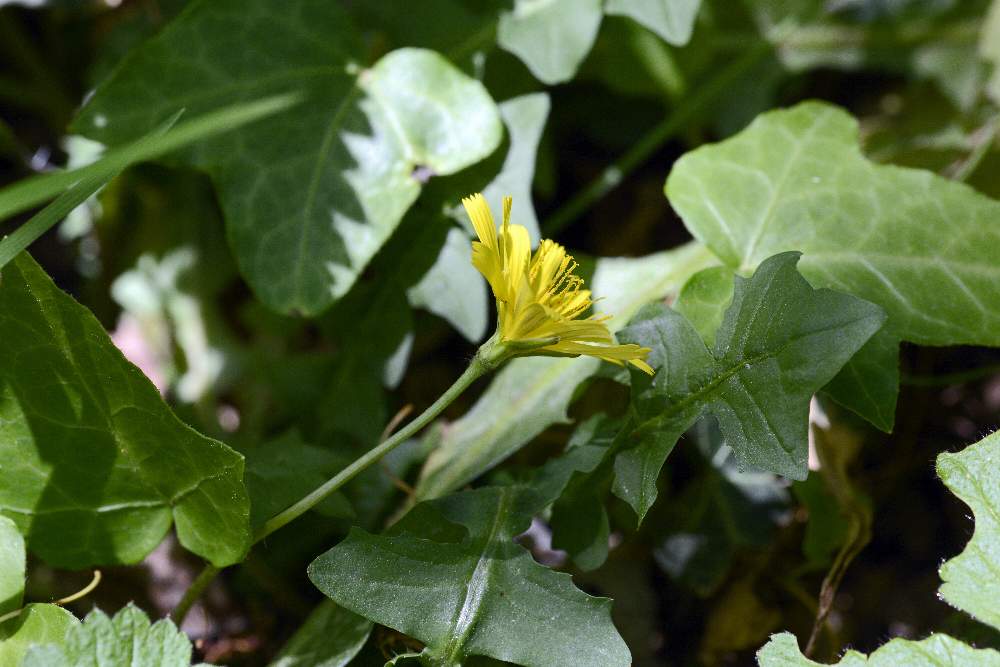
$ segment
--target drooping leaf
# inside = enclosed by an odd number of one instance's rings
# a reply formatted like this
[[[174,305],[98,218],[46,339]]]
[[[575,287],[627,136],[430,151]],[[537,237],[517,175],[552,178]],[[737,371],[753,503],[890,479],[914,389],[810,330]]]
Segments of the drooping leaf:
[[[631,664],[629,652],[610,620],[610,600],[590,597],[573,587],[569,575],[554,572],[535,562],[527,551],[512,540],[529,526],[531,516],[546,504],[530,488],[513,486],[482,488],[419,504],[385,535],[375,536],[355,528],[341,544],[317,558],[308,569],[313,584],[340,605],[426,643],[424,658],[441,666],[462,664],[468,656],[483,655],[521,665],[542,667],[575,666],[583,662],[611,666]],[[400,596],[405,596],[409,604],[399,605]]]
[[[497,31],[497,41],[502,48],[518,56],[539,80],[550,85],[570,80],[592,47],[602,20],[601,0],[516,0],[514,8],[501,15]]]
[[[618,337],[652,348],[648,361],[658,372],[653,378],[632,376],[633,402],[639,422],[634,434],[640,444],[622,451],[615,463],[615,494],[630,503],[641,519],[656,498],[656,481],[662,464],[679,437],[705,412],[716,415],[728,444],[743,466],[753,466],[794,479],[804,479],[807,473],[807,440],[809,399],[838,372],[845,362],[882,326],[885,316],[879,307],[852,296],[825,289],[813,290],[797,271],[798,253],[784,253],[764,261],[749,280],[737,276],[733,298],[711,352],[686,318],[662,305],[647,305]]]
[[[829,384],[824,388],[824,392],[840,404],[856,413],[884,432],[891,432],[895,422],[895,411],[899,388],[899,338],[883,329],[876,333],[848,362]]]
[[[21,607],[26,569],[25,550],[24,540],[13,521],[0,515],[0,616]]]
[[[465,416],[427,437],[440,438],[433,453],[426,462],[417,486],[417,499],[435,498],[455,490],[492,467],[523,446],[550,425],[567,421],[567,409],[578,386],[597,370],[599,363],[591,358],[539,358],[515,359],[499,372],[483,395]],[[644,304],[676,292],[691,274],[713,263],[713,258],[699,244],[689,244],[676,249],[636,259],[604,258],[598,261],[592,285],[595,296],[602,298],[598,309],[615,317],[608,325],[616,331]]]
[[[628,16],[657,34],[668,42],[676,46],[682,46],[690,40],[701,0],[608,0],[605,10],[606,13]]]
[[[22,663],[22,667],[75,667],[83,665],[95,667],[119,667],[123,665],[145,665],[161,667],[191,667],[192,643],[169,619],[162,619],[152,624],[142,610],[130,603],[110,618],[98,608],[89,613],[82,623],[75,623],[53,643],[35,646],[29,649]]]
[[[947,487],[971,507],[975,515],[975,532],[962,553],[942,565],[940,575],[943,581],[939,594],[950,604],[1000,631],[1000,579],[997,575],[1000,570],[1000,433],[995,433],[957,453],[941,453],[937,459],[937,472]]]
[[[470,238],[458,228],[452,228],[433,266],[418,283],[408,290],[407,294],[410,304],[416,307],[423,307],[448,321],[467,339],[472,342],[480,341],[485,334],[489,319],[489,306],[485,282],[470,262]]]
[[[363,647],[372,629],[372,622],[341,607],[330,600],[325,600],[319,604],[285,646],[277,658],[271,663],[269,667],[345,667]]]
[[[498,110],[481,84],[465,76],[438,53],[404,48],[387,54],[367,70],[358,67],[363,49],[348,16],[339,4],[316,0],[247,4],[239,0],[203,1],[192,4],[160,33],[128,56],[110,80],[101,85],[74,123],[77,132],[111,145],[126,141],[182,106],[197,114],[221,102],[271,92],[297,91],[307,99],[296,109],[203,144],[183,155],[185,161],[208,170],[215,179],[239,267],[263,302],[283,312],[318,313],[345,294],[415,200],[427,175],[453,173],[491,154],[502,138]]]
[[[55,566],[78,568],[93,564],[134,563],[144,558],[162,539],[173,521],[182,545],[220,566],[240,561],[249,545],[249,505],[243,482],[243,458],[223,444],[196,433],[174,416],[147,378],[121,355],[92,314],[58,289],[26,253],[4,268],[0,285],[0,422],[0,513],[13,519],[27,539],[29,549]]]
[[[934,345],[973,344],[1000,346],[1000,226],[992,222],[1000,217],[1000,204],[968,187],[924,171],[873,164],[859,151],[857,122],[844,111],[824,103],[806,102],[792,108],[763,114],[734,138],[690,152],[675,163],[666,185],[667,196],[692,233],[731,267],[749,271],[769,256],[789,249],[804,252],[799,269],[812,285],[848,292],[882,306],[888,313],[887,333],[915,342]]]
[[[991,649],[976,649],[944,634],[933,634],[923,640],[917,641],[898,638],[894,639],[867,656],[857,651],[848,650],[836,664],[839,667],[896,667],[903,665],[910,667],[995,667],[1000,664],[1000,653]],[[759,667],[821,667],[823,663],[818,663],[803,656],[794,635],[786,632],[772,635],[771,640],[756,654]]]
[[[21,667],[23,659],[31,647],[56,642],[61,642],[72,628],[79,625],[79,621],[69,612],[62,608],[53,604],[28,604],[18,615],[0,623],[0,667]]]

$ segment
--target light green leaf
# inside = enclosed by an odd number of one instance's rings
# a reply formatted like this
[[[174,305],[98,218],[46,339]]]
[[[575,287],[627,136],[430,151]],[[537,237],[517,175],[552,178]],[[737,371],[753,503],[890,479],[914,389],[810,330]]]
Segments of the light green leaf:
[[[941,453],[937,459],[937,472],[947,487],[971,507],[975,515],[975,533],[961,554],[946,562],[939,571],[943,582],[939,593],[949,604],[1000,630],[1000,533],[1000,433],[995,433],[957,453]]]
[[[415,307],[422,307],[445,319],[467,339],[472,342],[481,341],[486,331],[489,318],[489,306],[485,281],[470,262],[471,248],[469,237],[458,228],[451,228],[435,263],[417,284],[408,290],[407,294],[410,304]]]
[[[844,111],[823,103],[807,102],[790,109],[763,113],[745,130],[731,139],[690,152],[676,163],[666,185],[667,195],[689,229],[727,264],[740,270],[751,270],[768,256],[787,250],[802,250],[801,273],[815,286],[845,291],[882,306],[889,315],[887,333],[925,345],[968,344],[1000,345],[1000,224],[1000,204],[966,186],[924,171],[873,164],[859,152],[857,122]]]
[[[430,175],[454,173],[492,153],[502,134],[498,110],[483,86],[431,51],[404,48],[387,54],[368,70],[355,65],[365,50],[341,5],[321,0],[296,0],[248,5],[240,0],[202,0],[191,5],[163,31],[128,56],[110,80],[99,87],[74,124],[77,132],[111,145],[126,141],[182,106],[197,114],[225,101],[281,91],[299,91],[307,100],[294,111],[278,115],[246,129],[228,134],[184,154],[183,160],[210,171],[218,188],[230,238],[241,270],[264,303],[283,312],[319,313],[348,291],[375,253],[390,236]],[[248,37],[237,41],[219,39],[220,24],[228,35]]]
[[[459,488],[505,459],[551,425],[568,421],[567,410],[578,386],[596,372],[600,362],[590,358],[535,358],[514,359],[498,373],[488,388],[467,414],[444,429],[431,431],[437,446],[426,462],[416,489],[418,500],[441,496]],[[691,274],[715,262],[701,244],[696,243],[641,258],[603,258],[598,261],[592,284],[594,295],[603,299],[599,304],[600,311],[615,316],[609,324],[612,331],[622,327],[639,308],[649,302],[675,293]]]
[[[82,624],[74,624],[56,642],[29,648],[21,667],[120,667],[124,665],[147,667],[191,667],[192,643],[168,618],[152,624],[144,612],[130,603],[111,618],[98,609],[89,613]]]
[[[0,617],[21,607],[26,569],[24,540],[13,521],[0,515]]]
[[[487,487],[419,504],[383,537],[356,529],[340,544],[318,558],[309,566],[309,577],[318,588],[342,606],[424,642],[427,662],[444,667],[463,664],[468,655],[483,655],[525,666],[544,667],[574,666],[585,663],[610,667],[630,665],[630,653],[610,621],[610,600],[590,597],[573,587],[570,575],[554,572],[535,562],[526,550],[513,542],[513,537],[527,529],[533,514],[546,503],[525,487]],[[398,604],[403,595],[409,603]]]
[[[730,267],[718,266],[705,269],[695,274],[685,283],[673,305],[674,310],[683,315],[694,327],[708,347],[714,346],[716,333],[722,323],[725,312],[732,300],[735,273]]]
[[[501,47],[519,57],[539,80],[549,85],[564,82],[571,79],[592,47],[602,20],[601,0],[516,0],[513,10],[501,15],[498,27],[497,40]]]
[[[345,667],[361,649],[367,640],[373,626],[370,621],[339,606],[330,600],[325,600],[319,604],[285,646],[278,657],[271,663],[271,667]]]
[[[492,182],[484,188],[483,193],[493,211],[500,211],[503,197],[508,195],[513,198],[512,216],[515,222],[528,228],[533,247],[540,241],[539,225],[532,198],[532,190],[538,146],[542,136],[551,105],[549,97],[546,93],[533,93],[508,100],[500,105],[500,112],[508,131],[510,146],[501,169]]]
[[[16,616],[0,623],[0,667],[21,667],[24,656],[32,646],[63,641],[69,631],[75,626],[79,625],[78,621],[71,613],[60,607],[52,604],[29,604]]]
[[[679,437],[705,412],[717,417],[724,436],[743,467],[754,466],[794,479],[806,478],[808,452],[807,435],[809,402],[814,393],[833,378],[848,359],[882,326],[886,315],[876,306],[846,294],[825,289],[813,290],[796,270],[797,253],[784,253],[764,261],[750,279],[736,278],[732,303],[717,334],[714,351],[709,351],[692,325],[684,317],[660,303],[645,307],[619,336],[620,340],[652,348],[648,361],[659,372],[652,378],[632,374],[632,401],[638,420],[633,439],[640,445],[621,451],[615,463],[615,493],[630,504],[641,519],[657,497],[656,481],[662,464]]]
[[[160,542],[174,520],[181,544],[221,567],[241,560],[249,544],[249,505],[243,482],[243,458],[223,444],[195,433],[171,412],[147,378],[121,355],[93,315],[56,287],[26,253],[4,268],[0,287],[0,458],[0,513],[14,519],[32,551],[53,565],[77,569],[91,564],[137,563]]]
[[[628,16],[675,46],[681,46],[687,43],[690,39],[701,0],[608,0],[605,10],[606,13]]]
[[[991,75],[986,85],[986,92],[994,102],[1000,104],[1000,1],[992,0],[988,12],[982,24],[979,43],[979,55],[986,61],[992,65]]]
[[[917,641],[895,638],[868,656],[853,650],[848,650],[836,665],[840,667],[898,667],[904,665],[908,667],[995,667],[1000,664],[1000,653],[991,649],[976,649],[946,635],[933,634],[923,640]],[[757,654],[758,666],[763,667],[820,667],[822,663],[813,662],[801,654],[795,636],[787,632],[773,635],[770,640]]]

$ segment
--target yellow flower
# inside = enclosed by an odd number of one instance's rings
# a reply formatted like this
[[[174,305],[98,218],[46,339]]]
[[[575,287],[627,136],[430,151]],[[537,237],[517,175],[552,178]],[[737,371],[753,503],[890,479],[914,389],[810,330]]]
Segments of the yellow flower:
[[[489,282],[497,302],[499,342],[511,356],[528,355],[577,356],[587,355],[620,365],[627,362],[652,376],[653,370],[644,360],[650,349],[633,344],[621,345],[616,343],[606,324],[608,317],[580,317],[592,306],[591,291],[584,289],[584,280],[574,274],[577,264],[560,244],[544,239],[532,256],[528,231],[524,226],[510,224],[511,197],[504,197],[502,226],[498,234],[489,206],[481,193],[462,199],[479,239],[472,242],[472,263]]]

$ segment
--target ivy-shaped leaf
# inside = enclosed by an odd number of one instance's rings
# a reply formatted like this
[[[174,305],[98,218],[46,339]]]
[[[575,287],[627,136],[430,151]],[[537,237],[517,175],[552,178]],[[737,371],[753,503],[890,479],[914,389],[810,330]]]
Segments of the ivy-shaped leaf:
[[[608,0],[605,10],[606,13],[628,16],[657,34],[668,42],[676,46],[687,44],[691,36],[701,0]]]
[[[13,519],[27,539],[29,549],[53,565],[78,569],[92,564],[137,563],[160,542],[174,520],[181,544],[220,567],[240,561],[249,545],[249,503],[243,483],[243,458],[224,444],[202,436],[181,422],[168,408],[151,382],[119,352],[93,315],[58,288],[25,252],[3,270],[0,286],[0,450],[0,513]]]
[[[995,433],[957,453],[941,453],[937,460],[937,472],[947,487],[971,507],[975,515],[975,533],[961,554],[943,564],[939,572],[943,582],[940,595],[951,605],[1000,630],[1000,433]]]
[[[898,638],[894,639],[867,656],[857,651],[848,650],[835,665],[839,667],[898,667],[903,665],[910,667],[1000,667],[1000,653],[991,649],[975,649],[960,641],[943,634],[933,634],[923,640],[917,641]],[[781,633],[772,636],[771,640],[757,653],[758,666],[763,667],[822,667],[823,663],[818,663],[807,658],[800,651],[795,636],[789,633]]]
[[[630,504],[641,519],[656,498],[656,479],[665,459],[680,436],[706,412],[717,416],[727,443],[743,465],[757,467],[794,479],[806,478],[808,410],[810,398],[837,373],[847,360],[882,326],[886,316],[879,307],[850,295],[825,289],[813,290],[797,271],[798,253],[784,253],[764,261],[749,280],[737,276],[732,302],[716,335],[714,351],[708,349],[693,326],[681,315],[662,305],[646,306],[618,338],[652,348],[648,361],[658,371],[653,378],[632,376],[632,400],[638,424],[631,437],[637,445],[622,450],[615,462],[615,493]]]
[[[676,162],[666,184],[666,194],[690,231],[729,266],[748,272],[766,258],[786,250],[802,251],[800,271],[812,285],[848,292],[882,306],[889,315],[887,330],[903,339],[930,345],[978,344],[1000,346],[1000,224],[1000,204],[967,186],[925,171],[880,165],[868,161],[859,150],[857,121],[841,109],[820,102],[805,102],[793,108],[761,114],[748,128],[729,140],[692,151]]]
[[[532,667],[570,667],[584,663],[611,667],[630,664],[630,653],[610,621],[610,600],[590,597],[573,587],[570,575],[554,572],[535,562],[527,551],[512,540],[529,526],[531,517],[549,501],[524,486],[482,488],[419,504],[385,535],[379,537],[354,528],[346,540],[315,560],[308,569],[313,584],[340,605],[427,644],[423,657],[432,664],[444,666],[461,665],[468,656],[481,655]],[[408,604],[398,604],[404,596]]]
[[[573,77],[582,61],[591,50],[602,20],[601,0],[516,0],[514,9],[501,15],[497,31],[497,41],[502,48],[518,56],[539,80],[550,85],[567,81]]]
[[[192,643],[168,618],[152,624],[144,612],[130,603],[111,618],[97,608],[80,623],[73,624],[56,642],[30,648],[20,667],[118,667],[125,665],[167,667],[191,667]]]
[[[459,71],[439,54],[419,49],[402,49],[389,53],[367,70],[357,64],[364,52],[356,30],[339,3],[316,0],[246,3],[239,0],[201,0],[192,4],[160,33],[129,55],[108,81],[100,86],[74,123],[74,131],[110,145],[119,144],[144,133],[181,108],[195,115],[221,104],[294,90],[307,100],[290,111],[207,142],[183,154],[183,160],[208,170],[217,184],[231,243],[242,272],[265,304],[284,312],[319,313],[348,291],[371,258],[392,233],[430,175],[454,173],[490,154],[498,146],[502,131],[497,108],[482,85]]]
[[[488,388],[467,414],[444,429],[436,429],[427,437],[436,440],[434,450],[424,466],[417,487],[417,499],[435,498],[456,490],[509,456],[551,425],[568,421],[567,410],[579,385],[597,372],[600,363],[590,358],[536,358],[514,359],[498,373]],[[676,249],[639,258],[603,258],[598,260],[592,283],[594,295],[600,298],[599,310],[615,316],[609,325],[613,331],[621,328],[640,307],[653,300],[675,294],[691,274],[716,261],[700,244],[689,244]]]

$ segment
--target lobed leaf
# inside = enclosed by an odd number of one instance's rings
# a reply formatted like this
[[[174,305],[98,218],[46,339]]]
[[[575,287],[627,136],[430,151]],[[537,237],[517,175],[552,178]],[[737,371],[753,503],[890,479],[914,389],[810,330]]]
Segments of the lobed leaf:
[[[967,186],[925,171],[880,165],[867,161],[859,149],[857,122],[845,112],[826,103],[806,102],[792,108],[761,114],[748,128],[728,140],[692,151],[676,162],[666,184],[666,194],[694,236],[706,244],[725,263],[741,271],[752,270],[766,258],[789,249],[803,252],[799,270],[813,285],[848,292],[882,306],[889,315],[887,331],[906,340],[929,345],[1000,345],[1000,224],[1000,204]]]
[[[418,499],[434,498],[455,490],[496,465],[551,425],[568,421],[567,410],[579,385],[596,372],[600,362],[590,358],[536,358],[515,359],[498,372],[488,388],[466,415],[427,436],[436,440],[436,448],[426,462],[416,489]],[[601,299],[599,310],[615,316],[608,327],[618,330],[645,303],[674,294],[691,274],[714,262],[711,256],[700,244],[690,244],[675,249],[639,258],[603,258],[598,260],[592,285],[595,296]]]
[[[167,618],[152,624],[144,612],[130,603],[110,618],[99,609],[90,612],[82,623],[74,623],[52,643],[34,646],[27,651],[21,667],[118,667],[125,665],[168,667],[190,667],[192,651],[191,641]]]
[[[1000,522],[1000,433],[995,433],[957,453],[941,453],[937,459],[937,471],[945,485],[973,509],[975,516],[975,532],[962,553],[943,564],[939,571],[943,582],[939,594],[951,605],[1000,630]]]
[[[664,461],[678,439],[704,412],[716,416],[727,442],[743,466],[754,466],[797,480],[807,476],[807,435],[809,402],[814,393],[832,379],[848,359],[882,326],[886,316],[877,306],[846,294],[810,287],[797,271],[798,253],[784,253],[764,261],[749,280],[737,276],[732,302],[716,335],[714,351],[708,349],[690,322],[664,305],[647,305],[618,337],[623,340],[652,348],[648,361],[658,372],[653,378],[632,376],[632,401],[639,423],[632,435],[637,444],[620,452],[615,462],[615,493],[632,506],[641,519],[656,498],[656,480]]]
[[[249,503],[243,483],[243,458],[233,450],[190,429],[172,413],[148,379],[122,356],[93,315],[56,287],[26,253],[4,268],[0,287],[0,420],[0,513],[14,520],[31,550],[53,565],[78,569],[92,564],[137,563],[160,542],[174,520],[181,544],[220,567],[240,561],[249,546]]]
[[[896,667],[903,664],[912,667],[994,667],[1000,664],[1000,653],[991,649],[976,649],[946,635],[933,634],[922,640],[894,639],[867,656],[851,649],[835,664],[839,667]],[[787,632],[773,635],[770,641],[756,654],[759,667],[821,667],[822,663],[813,662],[801,654],[795,636]]]
[[[356,66],[364,50],[346,12],[337,3],[315,0],[247,4],[238,0],[201,0],[192,4],[156,36],[128,56],[110,79],[100,86],[73,124],[77,132],[111,145],[127,141],[183,106],[196,114],[227,101],[246,99],[268,93],[295,91],[306,99],[299,107],[202,144],[180,156],[186,162],[209,170],[217,185],[231,243],[243,274],[262,301],[281,312],[319,313],[347,292],[418,196],[422,181],[432,175],[453,173],[489,155],[501,141],[501,126],[497,109],[484,87],[432,51],[405,48],[387,54],[367,70]]]

